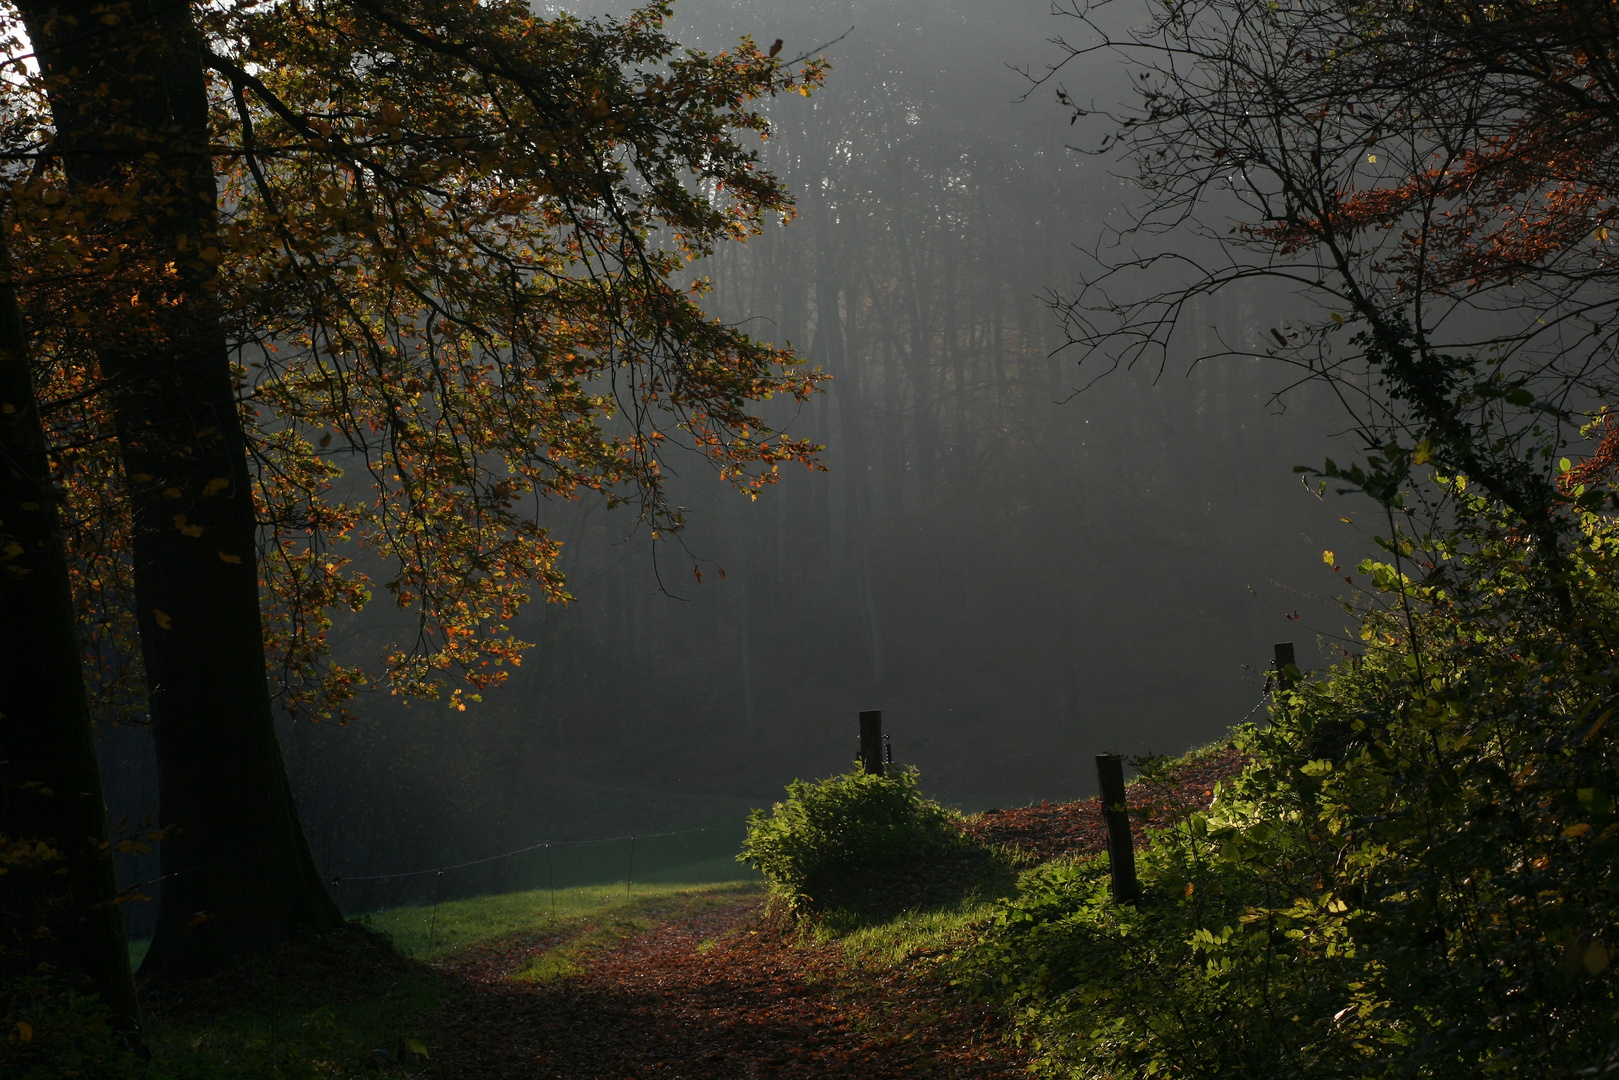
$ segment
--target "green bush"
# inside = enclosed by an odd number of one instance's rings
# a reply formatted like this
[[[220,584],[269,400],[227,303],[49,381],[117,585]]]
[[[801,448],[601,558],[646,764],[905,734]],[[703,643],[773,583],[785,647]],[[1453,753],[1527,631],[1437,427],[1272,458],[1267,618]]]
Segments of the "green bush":
[[[739,860],[757,867],[770,882],[773,893],[793,915],[842,913],[876,916],[961,896],[962,887],[997,856],[964,836],[956,826],[959,815],[922,796],[917,788],[918,774],[914,767],[883,777],[858,771],[817,782],[794,781],[787,786],[787,799],[767,811],[755,810],[749,817],[747,834]]]
[[[1048,863],[1024,876],[1017,896],[1003,903],[957,965],[963,982],[1010,1013],[1019,1040],[1035,1051],[1035,1072],[1043,1076],[1248,1078],[1262,1080],[1301,1076],[1358,1075],[1355,1041],[1332,1020],[1348,996],[1345,965],[1319,961],[1304,967],[1306,943],[1288,936],[1276,920],[1252,918],[1269,900],[1262,883],[1232,866],[1200,858],[1192,845],[1159,844],[1138,857],[1138,871],[1148,900],[1136,908],[1111,902],[1106,858]]]

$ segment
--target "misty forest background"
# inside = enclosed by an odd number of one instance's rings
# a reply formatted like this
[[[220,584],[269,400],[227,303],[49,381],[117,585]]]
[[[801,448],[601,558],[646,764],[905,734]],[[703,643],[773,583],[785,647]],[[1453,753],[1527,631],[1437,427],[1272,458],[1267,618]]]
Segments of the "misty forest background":
[[[362,693],[353,724],[282,721],[283,748],[314,853],[326,877],[388,873],[469,860],[534,843],[709,825],[732,851],[745,809],[774,801],[786,780],[841,772],[855,755],[855,710],[883,708],[896,759],[920,767],[929,794],[971,809],[1092,795],[1085,754],[1173,752],[1220,735],[1257,704],[1272,641],[1297,640],[1301,667],[1319,666],[1344,621],[1320,552],[1358,548],[1351,503],[1309,496],[1291,470],[1329,455],[1334,414],[1319,387],[1289,389],[1287,370],[1260,360],[1192,359],[1260,341],[1286,298],[1232,290],[1187,311],[1178,354],[1125,371],[1078,363],[1046,298],[1072,281],[1095,246],[1126,221],[1133,187],[1107,158],[1081,154],[1048,85],[1033,89],[1023,74],[1053,60],[1048,0],[680,0],[670,32],[695,49],[781,37],[790,56],[827,41],[834,71],[823,91],[769,103],[774,134],[762,157],[798,197],[798,217],[694,268],[714,282],[711,309],[773,343],[790,344],[835,377],[828,391],[794,414],[767,406],[766,419],[826,446],[824,473],[792,468],[754,503],[724,487],[695,456],[676,484],[691,525],[675,540],[653,540],[632,516],[589,500],[545,507],[576,604],[530,606],[513,631],[536,645],[509,683],[466,712]],[[146,727],[107,726],[100,737],[113,819],[156,812],[156,776]],[[368,657],[410,631],[377,606],[335,627],[338,659]],[[1069,94],[1107,104],[1130,93],[1114,58],[1063,71]],[[341,891],[349,909],[420,899],[434,881],[429,875]],[[156,854],[120,857],[124,882],[156,878]],[[131,934],[149,934],[155,903],[126,906]]]

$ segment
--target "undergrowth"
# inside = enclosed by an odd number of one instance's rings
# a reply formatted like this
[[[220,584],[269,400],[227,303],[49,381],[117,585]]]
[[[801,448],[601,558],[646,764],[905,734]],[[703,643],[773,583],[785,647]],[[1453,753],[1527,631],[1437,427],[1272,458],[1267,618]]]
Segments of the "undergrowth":
[[[1149,833],[1137,863],[1144,897],[1134,908],[1110,901],[1105,858],[1050,863],[1024,875],[1016,894],[997,906],[954,966],[960,984],[1003,1010],[1044,1076],[1059,1077],[1177,1077],[1243,1080],[1485,1076],[1535,1078],[1619,1075],[1619,900],[1619,785],[1611,718],[1619,709],[1619,524],[1591,513],[1562,573],[1580,589],[1556,602],[1532,579],[1523,537],[1503,526],[1461,535],[1423,583],[1370,559],[1359,569],[1396,602],[1356,611],[1366,649],[1320,676],[1275,694],[1269,726],[1239,729],[1237,743],[1251,763],[1206,812]]]

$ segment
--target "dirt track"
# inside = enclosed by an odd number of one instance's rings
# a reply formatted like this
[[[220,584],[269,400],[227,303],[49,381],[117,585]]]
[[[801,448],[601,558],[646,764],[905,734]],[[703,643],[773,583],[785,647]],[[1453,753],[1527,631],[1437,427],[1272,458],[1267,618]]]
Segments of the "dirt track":
[[[696,915],[679,917],[595,957],[582,974],[546,985],[514,981],[509,977],[549,944],[541,941],[474,959],[457,967],[469,991],[447,1026],[457,1041],[436,1051],[435,1073],[446,1077],[581,1080],[799,1078],[1012,1078],[1026,1075],[1020,1061],[998,1039],[998,1027],[987,1012],[949,1005],[940,989],[908,964],[893,972],[872,973],[849,966],[839,946],[796,946],[759,918],[759,900],[749,899]]]

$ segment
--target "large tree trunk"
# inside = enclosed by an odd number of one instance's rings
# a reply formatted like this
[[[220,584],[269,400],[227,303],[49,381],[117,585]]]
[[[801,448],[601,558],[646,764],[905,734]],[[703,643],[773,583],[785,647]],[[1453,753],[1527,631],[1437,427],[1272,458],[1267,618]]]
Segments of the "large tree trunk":
[[[44,970],[85,982],[128,1028],[135,1026],[137,1008],[112,859],[91,715],[86,697],[69,572],[57,498],[49,473],[47,444],[30,372],[27,347],[5,250],[0,245],[0,870],[0,977],[33,976]]]
[[[317,872],[296,812],[274,728],[260,621],[255,519],[243,430],[215,293],[217,193],[208,139],[206,87],[197,33],[187,4],[137,0],[121,13],[91,0],[25,0],[19,5],[50,86],[53,122],[70,179],[83,190],[100,184],[136,193],[134,215],[105,225],[111,240],[125,244],[145,276],[115,296],[108,290],[97,353],[103,377],[109,380],[134,524],[134,582],[158,766],[161,822],[173,831],[160,847],[163,878],[158,926],[141,974],[164,979],[204,975],[283,942],[300,930],[340,927],[342,920]]]

